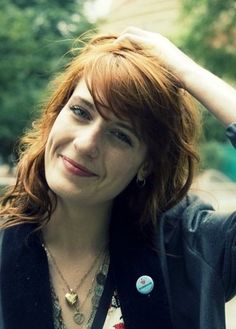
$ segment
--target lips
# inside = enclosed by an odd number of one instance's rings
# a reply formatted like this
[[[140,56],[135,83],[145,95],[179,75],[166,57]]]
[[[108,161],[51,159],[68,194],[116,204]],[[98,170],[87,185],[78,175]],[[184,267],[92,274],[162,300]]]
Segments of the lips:
[[[62,157],[61,155],[64,164],[67,170],[71,173],[78,176],[85,177],[90,177],[99,176],[85,167],[79,164],[73,160],[63,155]]]

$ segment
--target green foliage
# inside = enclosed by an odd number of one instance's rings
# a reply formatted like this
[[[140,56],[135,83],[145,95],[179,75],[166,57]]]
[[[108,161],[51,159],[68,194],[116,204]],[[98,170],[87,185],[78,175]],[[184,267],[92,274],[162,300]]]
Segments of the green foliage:
[[[181,43],[184,50],[190,53],[210,70],[219,76],[235,81],[236,73],[236,5],[235,0],[182,0],[182,16],[184,23],[184,30]]]
[[[203,135],[202,142],[213,141],[221,143],[225,143],[227,140],[227,138],[225,134],[225,129],[221,123],[211,114],[206,109],[202,109],[202,113],[203,131]]]
[[[182,0],[182,13],[181,20],[183,24],[183,29],[179,44],[181,48],[198,62],[217,75],[229,81],[234,85],[236,82],[236,5],[235,0]],[[204,137],[201,148],[203,168],[214,168],[219,170],[223,170],[227,174],[231,172],[230,176],[235,178],[236,170],[228,169],[231,165],[227,163],[229,157],[225,150],[227,143],[224,127],[207,111],[203,108],[203,127]],[[229,162],[233,161],[235,169],[235,158]]]
[[[230,178],[235,181],[236,181],[236,173],[235,168],[236,156],[235,149],[230,144],[215,142],[217,141],[210,141],[210,142],[202,144],[200,149],[201,153],[202,159],[201,165],[202,169],[206,169],[211,168],[216,169],[223,172]]]
[[[209,168],[218,169],[218,170],[222,167],[224,160],[224,154],[223,149],[219,143],[214,141],[212,141],[201,145],[202,164],[202,168],[204,169]]]
[[[9,158],[18,137],[37,112],[37,105],[43,94],[46,86],[50,79],[65,63],[66,59],[64,55],[72,45],[73,39],[77,37],[86,31],[95,27],[86,18],[83,14],[83,6],[85,1],[81,1],[71,0],[67,1],[55,0],[1,0],[0,7],[0,39],[1,51],[0,74],[1,103],[0,120],[0,153],[5,160]]]

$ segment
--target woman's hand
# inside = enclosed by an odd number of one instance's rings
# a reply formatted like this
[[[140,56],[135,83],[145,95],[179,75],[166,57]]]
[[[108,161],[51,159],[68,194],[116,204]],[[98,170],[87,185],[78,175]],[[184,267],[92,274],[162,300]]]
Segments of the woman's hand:
[[[120,35],[116,42],[120,42],[124,40],[128,40],[132,43],[138,44],[143,48],[148,49],[150,53],[158,58],[165,68],[166,67],[179,81],[181,86],[185,87],[185,75],[188,71],[191,66],[198,65],[194,61],[187,56],[170,41],[165,37],[160,34],[147,31],[134,27],[127,27]]]
[[[123,31],[120,35],[116,42],[120,42],[123,40],[128,40],[139,45],[144,48],[148,49],[152,54],[157,57],[170,72],[179,80],[181,87],[185,88],[190,93],[221,121],[225,126],[236,121],[236,93],[235,89],[211,73],[200,66],[180,50],[166,38],[160,34],[146,31],[135,27],[130,27]]]

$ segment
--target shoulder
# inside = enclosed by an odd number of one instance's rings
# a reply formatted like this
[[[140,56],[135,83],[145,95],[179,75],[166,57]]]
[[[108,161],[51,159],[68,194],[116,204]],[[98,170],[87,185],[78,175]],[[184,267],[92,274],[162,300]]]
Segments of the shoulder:
[[[217,261],[217,257],[222,257],[226,249],[229,250],[236,247],[236,212],[230,213],[226,213],[216,212],[211,205],[206,203],[196,196],[192,195],[187,195],[178,205],[164,213],[162,221],[164,227],[165,241],[168,249],[173,250],[181,248],[187,249],[196,255],[197,254],[208,262],[213,263]]]
[[[163,224],[165,228],[165,239],[167,250],[173,252],[177,250],[189,257],[196,257],[200,258],[212,268],[218,271],[222,271],[225,270],[225,274],[230,268],[235,268],[236,272],[236,212],[230,213],[226,213],[216,212],[211,205],[206,203],[199,198],[193,195],[189,195],[177,205],[163,214]]]
[[[197,197],[192,195],[187,195],[178,205],[164,213],[162,221],[164,228],[164,237],[166,249],[168,253],[181,256],[186,267],[193,263],[197,262],[200,266],[207,267],[216,277],[220,278],[225,290],[225,295],[228,299],[235,295],[236,291],[236,212],[230,213],[224,213],[216,212],[211,205],[207,204]]]
[[[205,231],[210,233],[213,230],[219,230],[222,232],[226,230],[230,227],[235,224],[236,218],[236,212],[230,213],[217,212],[210,204],[205,202],[195,195],[189,194],[178,204],[164,213],[163,213],[162,217],[164,222],[168,225],[172,225],[173,227],[181,229],[182,233],[191,234],[197,234],[200,230],[201,232]]]
[[[0,228],[0,257],[3,258],[3,255],[7,254],[9,256],[13,253],[20,253],[21,248],[24,248],[25,246],[30,247],[34,245],[35,243],[38,244],[39,238],[39,234],[32,234],[35,233],[33,232],[38,233],[37,226],[38,225],[30,223],[24,224],[23,223],[4,228]]]

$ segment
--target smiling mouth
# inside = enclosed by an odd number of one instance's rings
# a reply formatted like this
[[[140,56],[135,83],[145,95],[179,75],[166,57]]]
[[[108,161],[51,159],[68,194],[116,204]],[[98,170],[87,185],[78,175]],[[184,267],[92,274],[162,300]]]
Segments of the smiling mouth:
[[[99,176],[85,167],[79,164],[73,160],[65,156],[61,155],[63,162],[67,170],[71,173],[78,176],[85,177],[92,177]]]

